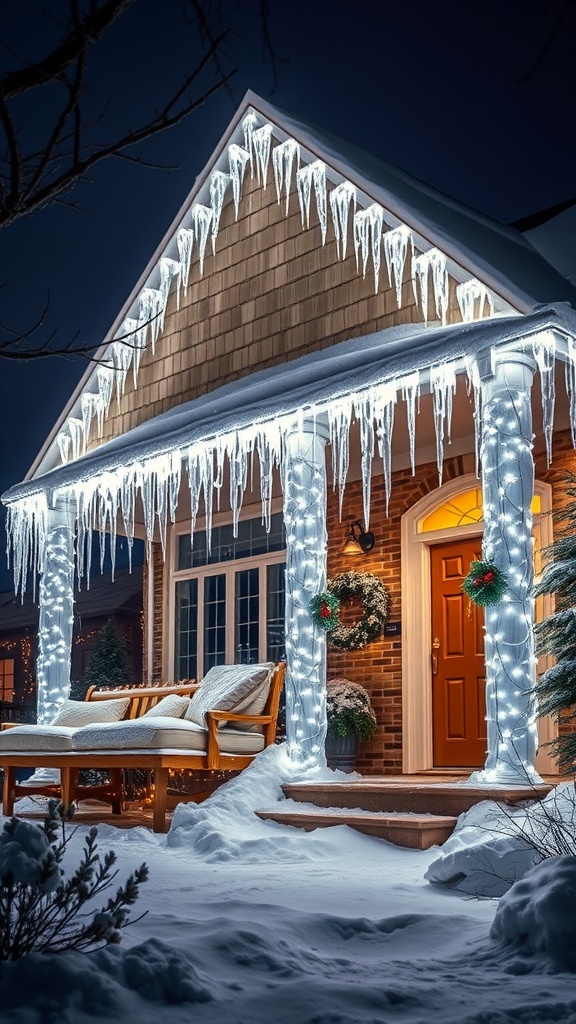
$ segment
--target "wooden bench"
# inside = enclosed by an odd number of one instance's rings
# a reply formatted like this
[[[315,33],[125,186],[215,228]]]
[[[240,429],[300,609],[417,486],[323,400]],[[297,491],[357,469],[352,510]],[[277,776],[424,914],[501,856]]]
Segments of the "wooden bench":
[[[285,663],[279,663],[274,671],[269,693],[262,715],[246,715],[214,710],[206,712],[207,733],[206,751],[134,750],[89,750],[60,752],[4,751],[0,752],[0,766],[4,768],[3,813],[7,816],[13,815],[15,798],[31,793],[30,788],[16,785],[16,771],[20,768],[58,768],[61,774],[60,797],[66,808],[78,797],[92,795],[111,803],[113,813],[120,814],[122,810],[122,771],[133,768],[148,769],[154,771],[153,806],[153,828],[155,832],[164,832],[166,828],[167,790],[170,770],[195,770],[213,772],[235,773],[249,765],[257,754],[231,754],[220,751],[218,739],[218,723],[224,721],[238,725],[261,727],[264,737],[264,748],[274,743],[276,736],[278,713],[285,672]],[[89,691],[86,699],[93,701],[130,697],[130,704],[123,720],[137,718],[170,692],[188,695],[194,691],[196,684],[185,684],[181,686]],[[110,770],[110,784],[103,787],[80,787],[77,783],[78,773],[85,769]],[[195,798],[182,794],[182,801]],[[34,792],[46,792],[43,787]]]

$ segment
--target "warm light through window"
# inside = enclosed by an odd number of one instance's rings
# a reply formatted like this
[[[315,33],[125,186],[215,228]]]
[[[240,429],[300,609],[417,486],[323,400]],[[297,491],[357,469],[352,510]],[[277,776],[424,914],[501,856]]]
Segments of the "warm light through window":
[[[419,523],[418,532],[428,532],[476,524],[483,521],[482,498],[482,492],[480,488],[473,488],[456,495],[437,508]],[[534,495],[531,506],[533,516],[539,515],[541,511],[541,500],[539,495]]]

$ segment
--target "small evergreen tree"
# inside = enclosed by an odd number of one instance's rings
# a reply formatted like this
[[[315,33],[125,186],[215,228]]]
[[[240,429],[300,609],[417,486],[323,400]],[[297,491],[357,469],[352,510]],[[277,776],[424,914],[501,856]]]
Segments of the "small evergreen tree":
[[[113,622],[109,620],[100,632],[97,638],[84,677],[85,686],[122,686],[130,683],[130,673],[126,641],[124,637],[117,629]]]
[[[535,589],[536,596],[555,595],[555,611],[535,627],[537,654],[555,657],[557,663],[545,672],[539,681],[536,688],[539,704],[538,716],[553,715],[560,721],[574,725],[576,721],[576,501],[572,500],[556,518],[563,526],[563,533],[546,552],[548,562]],[[553,752],[565,774],[576,772],[576,731],[559,735],[553,746]],[[565,493],[576,500],[576,474],[568,472]]]

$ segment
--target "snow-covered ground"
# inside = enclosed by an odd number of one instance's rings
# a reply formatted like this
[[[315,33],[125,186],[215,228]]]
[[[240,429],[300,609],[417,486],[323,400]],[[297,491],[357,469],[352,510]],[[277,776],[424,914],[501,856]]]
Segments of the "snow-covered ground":
[[[13,964],[0,965],[0,1024],[84,1024],[88,1021],[148,1024],[270,1024],[429,1024],[543,1024],[576,1021],[576,975],[565,969],[576,962],[576,891],[572,858],[548,869],[548,877],[520,883],[501,901],[475,898],[424,880],[424,873],[440,856],[437,848],[425,852],[402,850],[342,826],[306,833],[255,818],[253,808],[272,807],[281,797],[280,780],[290,774],[280,749],[273,748],[258,757],[252,767],[202,805],[183,805],[177,810],[169,836],[156,836],[144,828],[121,830],[106,825],[99,828],[100,850],[115,849],[122,878],[145,859],[150,869],[150,881],[144,884],[132,915],[147,914],[123,932],[123,944],[90,954],[32,955]],[[67,862],[77,862],[86,828],[79,827],[69,847]],[[553,900],[553,912],[546,911],[546,894]],[[454,884],[454,855],[449,856]]]

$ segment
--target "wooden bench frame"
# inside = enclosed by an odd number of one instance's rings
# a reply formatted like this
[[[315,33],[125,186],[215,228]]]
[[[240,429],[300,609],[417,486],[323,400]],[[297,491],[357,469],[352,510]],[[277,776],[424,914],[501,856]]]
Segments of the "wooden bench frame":
[[[167,789],[170,770],[193,770],[225,772],[236,772],[248,766],[257,754],[229,754],[220,751],[218,743],[218,722],[223,721],[262,726],[265,748],[275,742],[280,699],[285,675],[285,663],[281,662],[275,668],[266,704],[261,715],[245,715],[224,711],[210,711],[206,712],[207,732],[207,750],[201,753],[187,753],[183,751],[101,751],[38,752],[30,751],[0,752],[0,767],[4,768],[3,813],[7,816],[13,815],[15,798],[35,792],[50,792],[46,787],[33,788],[16,785],[16,769],[21,768],[59,768],[61,775],[60,798],[66,808],[78,797],[90,795],[110,801],[114,815],[122,812],[122,771],[131,768],[154,770],[153,809],[153,831],[166,832]],[[189,694],[197,688],[194,683],[174,687],[144,687],[122,690],[89,690],[86,699],[91,701],[130,697],[131,703],[124,720],[134,719],[169,693]],[[81,769],[96,769],[111,770],[110,785],[102,787],[79,787],[76,782]],[[195,798],[182,794],[183,802]]]

